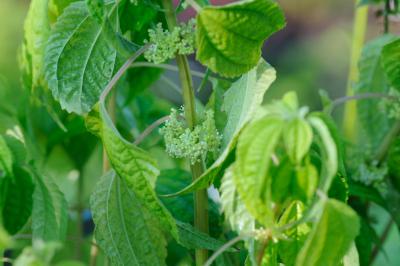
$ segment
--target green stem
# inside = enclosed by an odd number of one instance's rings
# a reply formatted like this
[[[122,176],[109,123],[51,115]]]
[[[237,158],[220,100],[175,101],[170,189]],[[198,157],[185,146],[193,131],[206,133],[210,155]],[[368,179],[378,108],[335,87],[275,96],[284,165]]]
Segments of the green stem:
[[[390,25],[389,16],[391,11],[390,0],[385,0],[384,17],[384,32],[385,34],[389,33],[389,29]]]
[[[353,85],[358,79],[359,74],[358,71],[358,62],[360,58],[365,39],[365,35],[367,27],[368,17],[368,6],[358,7],[359,0],[356,0],[355,11],[355,15],[353,29],[353,36],[351,54],[351,58],[348,79],[346,96],[353,96]],[[357,111],[356,102],[348,102],[345,107],[343,123],[343,128],[345,136],[350,140],[354,141],[356,136],[355,131],[357,124],[356,125],[357,117]]]
[[[193,129],[196,124],[196,117],[195,100],[193,84],[188,61],[186,57],[182,55],[176,55],[176,60],[179,71],[179,77],[181,82],[186,121],[189,127]],[[194,199],[194,209],[195,213],[194,218],[194,224],[195,228],[204,233],[208,234],[209,230],[208,215],[208,201],[207,190],[203,189],[195,192]],[[176,14],[175,16],[173,5],[171,0],[162,0],[168,26],[171,32],[177,25]],[[196,261],[196,266],[203,266],[209,256],[207,250],[201,249],[197,249],[195,253]],[[191,166],[192,177],[194,181],[201,176],[204,171],[204,167],[202,162],[198,162]]]

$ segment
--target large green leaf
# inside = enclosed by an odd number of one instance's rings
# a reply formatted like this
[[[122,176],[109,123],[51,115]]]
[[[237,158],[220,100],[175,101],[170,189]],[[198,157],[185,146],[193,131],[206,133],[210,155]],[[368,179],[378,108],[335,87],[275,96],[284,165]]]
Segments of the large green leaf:
[[[334,199],[330,199],[326,201],[323,212],[319,220],[314,226],[299,254],[296,260],[296,266],[315,266],[319,265],[324,266],[335,266],[339,264],[349,249],[358,233],[360,225],[358,216],[350,207],[343,203]]]
[[[60,190],[53,180],[45,176],[43,177],[36,173],[34,173],[35,185],[33,196],[32,221],[32,231],[33,239],[41,239],[45,241],[61,241],[65,238],[67,229],[67,213],[68,207],[64,195]]]
[[[248,233],[254,231],[255,227],[255,220],[246,209],[246,208],[237,191],[233,178],[234,173],[233,168],[234,168],[234,164],[226,170],[224,175],[222,181],[220,189],[221,197],[221,204],[222,210],[225,214],[225,218],[228,222],[232,230],[233,230],[239,233]]]
[[[398,90],[400,90],[400,39],[396,39],[396,40],[384,46],[383,50],[382,51],[382,64],[385,71],[385,73],[392,87],[393,87]]]
[[[272,209],[271,179],[269,173],[269,169],[272,159],[272,155],[281,136],[285,123],[282,119],[272,116],[268,116],[255,121],[246,127],[239,139],[236,154],[236,159],[233,178],[240,196],[245,204],[249,212],[262,224],[266,226],[271,226],[274,220],[274,215]]]
[[[238,76],[248,71],[256,65],[261,56],[261,48],[265,40],[274,33],[285,26],[285,18],[281,10],[275,1],[267,0],[246,0],[223,6],[208,6],[203,8],[197,16],[197,29],[196,33],[197,53],[197,59],[213,71],[227,77],[233,77]]]
[[[207,188],[213,181],[218,174],[229,165],[225,163],[236,145],[239,134],[245,125],[254,115],[260,108],[265,93],[270,86],[274,81],[276,77],[276,72],[270,65],[261,59],[258,65],[235,82],[228,91],[224,94],[224,102],[222,107],[228,116],[226,125],[223,134],[222,147],[222,151],[218,159],[206,170],[204,174],[189,186],[170,196],[173,196],[194,191],[198,189]]]
[[[73,3],[65,9],[63,14],[59,17],[53,28],[46,47],[45,58],[45,74],[54,97],[58,100],[63,108],[70,112],[75,112],[79,114],[88,112],[97,101],[102,91],[112,77],[116,65],[117,53],[109,41],[107,29],[108,23],[98,24],[94,18],[90,16],[84,1]]]
[[[359,63],[359,71],[360,73],[358,82],[354,86],[355,93],[387,93],[389,89],[388,81],[384,73],[382,66],[382,51],[385,45],[396,39],[396,36],[392,35],[384,35],[366,44],[363,50]],[[359,142],[363,147],[363,153],[367,155],[376,151],[376,149],[380,144],[387,133],[391,125],[386,112],[380,107],[380,103],[375,99],[359,101],[357,105],[358,116],[361,123]]]
[[[32,197],[34,189],[33,181],[31,175],[25,170],[16,166],[14,169],[14,178],[8,182],[8,186],[7,193],[3,210],[3,221],[5,229],[11,234],[17,233],[26,223],[31,215],[33,202]]]
[[[156,219],[143,204],[134,191],[128,187],[125,180],[119,177],[112,171],[103,176],[95,189],[90,201],[93,214],[93,218],[96,225],[95,234],[97,243],[106,253],[113,265],[165,265],[166,251],[166,241]]]

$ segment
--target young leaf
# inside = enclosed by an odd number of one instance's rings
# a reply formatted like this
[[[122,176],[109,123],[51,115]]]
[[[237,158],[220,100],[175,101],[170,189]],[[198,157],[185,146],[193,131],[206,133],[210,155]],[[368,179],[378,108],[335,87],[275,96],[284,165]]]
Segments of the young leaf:
[[[391,86],[398,90],[400,90],[400,39],[398,39],[386,45],[385,45],[382,51],[382,64],[385,71],[386,76],[390,82]]]
[[[26,223],[31,215],[33,202],[32,197],[34,189],[33,181],[31,175],[25,170],[16,166],[14,169],[14,178],[8,182],[8,187],[4,206],[3,211],[3,219],[4,227],[9,233],[13,235],[17,233]]]
[[[58,19],[53,28],[46,47],[45,58],[45,73],[51,90],[55,99],[58,100],[63,108],[70,112],[74,112],[81,114],[88,112],[97,101],[102,91],[112,77],[116,64],[117,52],[109,42],[105,29],[109,24],[105,23],[102,25],[98,24],[95,19],[90,16],[84,1],[79,1],[72,4],[65,9],[63,14]]]
[[[337,172],[338,166],[338,158],[336,145],[332,137],[328,128],[322,119],[317,116],[312,116],[308,118],[311,125],[315,130],[320,139],[320,148],[322,155],[323,160],[322,161],[322,169],[320,181],[318,186],[323,192],[327,193],[334,178]]]
[[[37,173],[33,173],[35,181],[35,187],[33,195],[32,222],[32,231],[33,239],[41,239],[44,241],[61,241],[66,237],[67,223],[67,211],[68,207],[64,195],[53,181],[48,177],[40,177]]]
[[[165,265],[166,251],[166,241],[162,232],[161,232],[156,219],[142,203],[138,198],[135,192],[128,187],[125,180],[118,177],[113,170],[103,176],[97,185],[91,198],[90,203],[93,214],[93,218],[96,225],[95,234],[97,243],[106,253],[113,265]]]
[[[276,77],[276,72],[270,65],[261,59],[258,65],[235,82],[228,91],[224,94],[224,102],[222,108],[228,115],[228,119],[223,134],[222,147],[222,152],[217,160],[206,170],[204,174],[189,186],[170,196],[175,196],[186,193],[189,193],[198,189],[207,188],[218,174],[229,165],[225,163],[236,145],[239,134],[245,125],[260,108],[265,93],[270,86],[274,81]]]
[[[285,144],[286,150],[292,162],[296,164],[300,163],[304,156],[308,151],[311,145],[313,136],[311,127],[306,120],[299,118],[295,118],[286,125],[283,135],[284,142]]]
[[[221,197],[221,204],[222,210],[225,215],[225,219],[229,222],[230,228],[238,233],[248,233],[255,230],[255,223],[254,219],[247,210],[236,189],[233,178],[234,173],[233,168],[234,168],[234,164],[226,170],[224,175],[222,181],[220,189]]]
[[[353,241],[358,234],[360,225],[359,224],[359,219],[355,211],[342,202],[332,199],[326,201],[323,212],[320,219],[314,226],[299,254],[296,260],[296,266],[319,266],[335,266],[339,264],[350,247]]]
[[[197,16],[197,29],[196,33],[197,53],[196,58],[213,71],[227,77],[233,77],[238,76],[248,71],[256,65],[261,56],[261,48],[265,40],[274,33],[281,29],[285,26],[285,19],[283,14],[276,2],[269,0],[246,0],[223,6],[208,6],[203,8]]]
[[[284,234],[288,237],[278,243],[279,247],[278,252],[280,257],[285,265],[294,265],[297,255],[304,244],[308,234],[311,229],[309,225],[305,223],[299,225],[289,229]],[[280,218],[278,224],[280,226],[294,222],[298,221],[302,217],[304,210],[304,206],[302,202],[298,201],[293,201],[289,206],[284,212]]]
[[[267,116],[262,119],[256,120],[245,128],[239,139],[236,154],[236,160],[233,178],[240,196],[245,204],[249,212],[262,224],[270,227],[273,222],[272,202],[271,197],[271,179],[268,173],[272,155],[277,144],[281,136],[284,125],[284,120],[273,116]]]

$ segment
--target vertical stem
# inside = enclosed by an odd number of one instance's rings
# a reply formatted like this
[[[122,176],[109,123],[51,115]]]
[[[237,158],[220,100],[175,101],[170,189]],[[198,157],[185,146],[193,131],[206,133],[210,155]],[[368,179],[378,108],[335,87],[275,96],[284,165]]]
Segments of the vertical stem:
[[[389,33],[389,29],[390,25],[389,17],[391,9],[390,0],[385,0],[384,17],[384,32],[385,34]]]
[[[358,62],[360,58],[365,39],[366,32],[368,19],[368,6],[358,7],[359,0],[356,0],[355,11],[355,15],[353,29],[353,36],[351,54],[351,58],[348,77],[347,89],[346,96],[352,96],[354,93],[352,88],[354,83],[358,80],[359,73],[358,72]],[[357,118],[357,112],[356,101],[346,103],[344,114],[343,127],[345,136],[350,140],[355,141],[355,133]]]
[[[179,76],[181,83],[183,95],[183,101],[185,109],[185,117],[189,127],[194,128],[196,124],[196,119],[195,100],[193,84],[188,61],[186,57],[182,55],[176,55],[176,60],[179,71]],[[203,189],[195,192],[194,199],[194,208],[195,212],[194,223],[195,228],[203,232],[208,234],[209,230],[208,219],[208,201],[207,190]],[[171,0],[162,0],[163,6],[165,10],[166,18],[169,29],[171,32],[177,25],[176,16],[174,12],[174,8]],[[208,255],[207,250],[198,249],[195,254],[197,266],[202,266],[207,261]],[[202,161],[191,165],[192,178],[195,180],[204,172],[204,167]]]

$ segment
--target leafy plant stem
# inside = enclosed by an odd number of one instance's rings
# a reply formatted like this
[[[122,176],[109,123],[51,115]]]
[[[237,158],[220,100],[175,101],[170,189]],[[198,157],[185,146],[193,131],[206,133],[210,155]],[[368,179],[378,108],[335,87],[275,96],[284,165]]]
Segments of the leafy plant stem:
[[[178,72],[179,71],[178,67],[170,64],[156,64],[149,62],[136,62],[131,65],[130,68],[143,67],[158,68],[167,70],[174,71]],[[201,72],[193,70],[190,70],[191,75],[194,76],[202,78],[206,77],[207,73],[205,74]],[[210,77],[209,75],[208,79],[210,80],[215,79],[214,77]]]
[[[352,43],[350,64],[348,78],[346,96],[351,96],[354,94],[353,89],[353,85],[358,79],[359,74],[358,71],[358,62],[361,55],[362,49],[364,43],[368,19],[368,6],[357,7],[359,0],[355,0],[355,15],[353,29],[353,38]],[[355,131],[356,127],[357,115],[356,102],[348,102],[345,107],[344,113],[343,126],[344,134],[348,139],[353,140],[355,139]]]
[[[194,128],[196,124],[196,119],[195,98],[192,78],[190,73],[190,69],[188,61],[186,57],[182,55],[176,55],[176,60],[179,71],[179,77],[181,82],[184,106],[185,108],[185,116],[187,123],[190,128]],[[206,189],[195,191],[194,200],[194,227],[200,231],[208,234],[209,230],[208,213],[208,198]],[[171,0],[162,0],[162,3],[165,10],[165,14],[169,29],[171,32],[177,25],[177,21],[172,2]],[[196,266],[202,266],[207,261],[208,253],[206,249],[196,249],[195,254]],[[195,180],[201,176],[204,171],[203,162],[197,162],[191,166],[192,179]]]
[[[373,265],[373,263],[376,258],[378,254],[380,249],[386,240],[389,234],[391,228],[394,223],[394,221],[391,217],[385,228],[379,240],[379,243],[375,245],[375,246],[371,254],[371,258],[369,264],[369,265]]]

